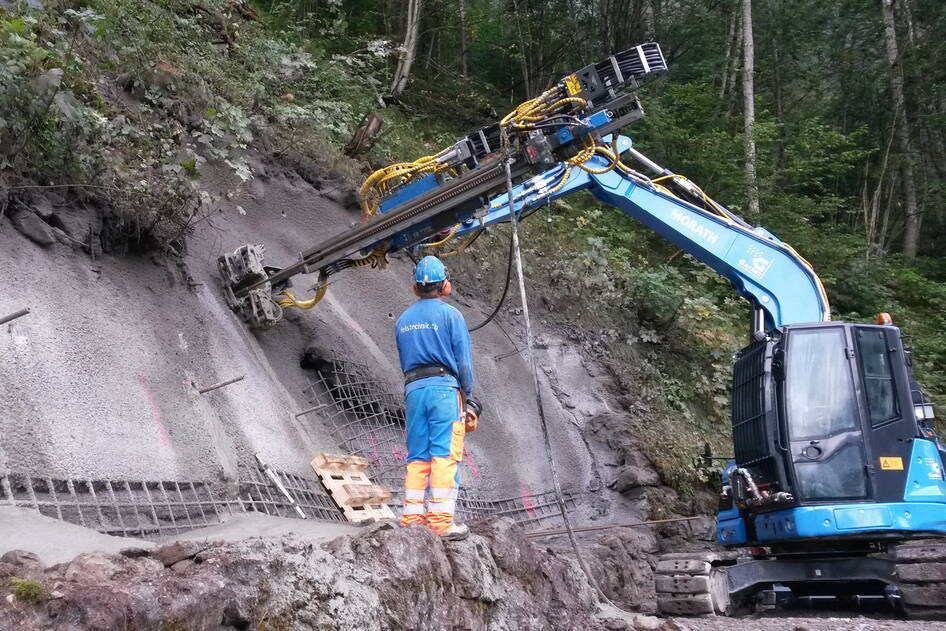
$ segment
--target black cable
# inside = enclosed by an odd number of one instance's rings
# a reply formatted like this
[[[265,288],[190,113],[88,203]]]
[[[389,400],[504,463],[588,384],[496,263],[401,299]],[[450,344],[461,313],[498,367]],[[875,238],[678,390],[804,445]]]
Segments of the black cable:
[[[509,289],[511,280],[513,263],[513,248],[514,244],[512,236],[510,236],[510,241],[505,285],[501,296],[498,303],[494,309],[484,321],[468,329],[472,332],[482,328],[491,322],[499,312],[503,305]]]

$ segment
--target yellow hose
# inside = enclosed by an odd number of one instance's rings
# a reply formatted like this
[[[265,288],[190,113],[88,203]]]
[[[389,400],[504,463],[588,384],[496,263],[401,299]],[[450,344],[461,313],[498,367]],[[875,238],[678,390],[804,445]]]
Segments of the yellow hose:
[[[283,308],[293,307],[307,310],[312,308],[323,299],[326,294],[328,286],[328,274],[323,269],[319,275],[319,284],[314,296],[307,300],[298,300],[293,293],[287,290],[280,292],[280,294],[287,297],[276,301],[279,306]]]
[[[454,237],[460,226],[460,224],[456,224],[450,231],[447,236],[443,239],[439,241],[432,243],[427,243],[421,245],[426,248],[430,248],[437,247],[443,245],[449,241]]]
[[[293,307],[307,310],[312,308],[324,298],[327,292],[329,275],[324,269],[320,271],[316,292],[312,298],[305,300],[299,300],[292,292],[285,290],[279,293],[286,298],[276,300],[277,304],[283,308]],[[369,265],[383,269],[387,267],[387,261],[385,257],[386,246],[382,245],[373,250],[371,254],[361,259],[349,262],[351,267],[363,267]]]
[[[471,244],[478,238],[483,231],[481,230],[472,235],[457,248],[449,252],[438,254],[439,259],[457,256],[463,253],[467,248]]]

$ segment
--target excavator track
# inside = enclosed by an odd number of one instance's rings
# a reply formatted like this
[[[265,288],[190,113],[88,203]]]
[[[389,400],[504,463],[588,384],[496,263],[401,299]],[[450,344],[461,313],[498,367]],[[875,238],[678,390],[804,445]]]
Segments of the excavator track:
[[[728,555],[706,551],[663,554],[658,560],[655,572],[655,588],[658,612],[663,615],[682,616],[702,616],[725,615],[731,610],[731,604],[724,564],[728,562]]]
[[[901,600],[905,614],[912,619],[946,620],[946,540],[925,540],[898,545],[890,551],[889,556],[895,563]]]
[[[698,616],[731,615],[738,607],[729,591],[727,567],[735,563],[734,553],[702,551],[664,554],[659,558],[655,571],[655,588],[658,614],[670,616]],[[946,539],[927,539],[891,546],[886,553],[876,558],[892,564],[894,575],[886,575],[895,580],[893,594],[897,594],[904,614],[910,619],[927,620],[946,620]]]

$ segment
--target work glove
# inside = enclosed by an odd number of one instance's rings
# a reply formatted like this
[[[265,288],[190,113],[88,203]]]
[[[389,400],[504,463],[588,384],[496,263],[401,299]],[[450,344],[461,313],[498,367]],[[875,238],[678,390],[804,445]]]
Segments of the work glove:
[[[471,397],[467,397],[465,403],[465,411],[464,415],[465,425],[465,432],[470,433],[476,430],[478,424],[478,420],[482,410],[480,405],[476,400]]]

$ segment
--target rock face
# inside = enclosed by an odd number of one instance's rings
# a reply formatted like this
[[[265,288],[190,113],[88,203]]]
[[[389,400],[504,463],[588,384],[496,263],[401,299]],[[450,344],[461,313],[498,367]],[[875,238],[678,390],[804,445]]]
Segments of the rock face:
[[[29,211],[21,211],[12,216],[12,221],[17,230],[25,236],[37,244],[45,247],[54,244],[56,240],[51,227],[36,214]]]
[[[70,562],[43,569],[32,560],[8,554],[0,562],[0,585],[12,576],[24,576],[28,564],[30,578],[42,582],[50,598],[32,605],[6,596],[0,600],[0,629],[189,629],[410,629],[600,629],[603,623],[596,615],[597,597],[573,560],[536,547],[508,520],[491,520],[479,523],[466,541],[444,543],[423,527],[403,529],[386,524],[374,527],[360,535],[341,537],[319,547],[290,537],[188,547],[175,544],[151,551],[133,550],[126,555],[84,554]]]

